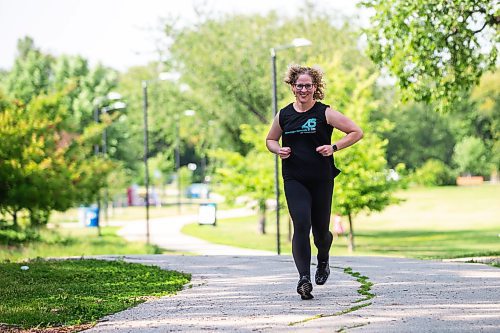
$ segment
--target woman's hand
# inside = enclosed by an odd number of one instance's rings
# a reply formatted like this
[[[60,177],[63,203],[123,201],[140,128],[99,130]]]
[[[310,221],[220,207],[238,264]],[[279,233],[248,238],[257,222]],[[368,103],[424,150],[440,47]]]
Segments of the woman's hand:
[[[316,151],[319,153],[323,156],[331,156],[333,153],[333,147],[330,145],[323,145],[318,147],[317,146]]]
[[[280,147],[277,152],[277,154],[281,159],[285,159],[289,157],[291,153],[291,148],[289,147]]]

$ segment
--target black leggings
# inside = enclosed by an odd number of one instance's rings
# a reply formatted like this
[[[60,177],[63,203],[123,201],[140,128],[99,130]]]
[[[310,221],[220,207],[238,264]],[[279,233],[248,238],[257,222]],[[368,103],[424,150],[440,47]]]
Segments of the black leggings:
[[[326,261],[329,257],[329,251],[333,240],[333,236],[329,230],[332,198],[334,184],[333,180],[327,181],[304,182],[296,180],[285,180],[284,183],[285,194],[288,206],[289,212],[293,221],[294,231],[292,242],[292,252],[295,263],[300,276],[306,275],[310,275],[311,250],[310,241],[310,232],[312,227],[314,243],[318,250],[317,257],[318,261]]]

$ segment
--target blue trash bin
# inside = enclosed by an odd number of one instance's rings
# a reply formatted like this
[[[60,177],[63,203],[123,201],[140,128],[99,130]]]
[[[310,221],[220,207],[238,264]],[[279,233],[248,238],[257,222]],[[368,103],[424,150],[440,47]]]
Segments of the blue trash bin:
[[[85,213],[85,223],[87,227],[99,227],[99,209],[96,205],[91,207],[87,207]]]

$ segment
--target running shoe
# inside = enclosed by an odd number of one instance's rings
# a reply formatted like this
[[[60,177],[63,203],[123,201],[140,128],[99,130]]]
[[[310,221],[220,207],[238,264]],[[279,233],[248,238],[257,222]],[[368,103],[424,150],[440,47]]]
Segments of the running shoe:
[[[300,279],[297,286],[297,292],[301,297],[302,300],[308,300],[314,298],[312,294],[311,293],[313,289],[313,287],[309,275],[305,275],[300,278]]]
[[[317,269],[315,275],[315,282],[317,285],[321,285],[325,284],[330,274],[330,270],[328,261],[324,261],[326,262],[318,262]]]

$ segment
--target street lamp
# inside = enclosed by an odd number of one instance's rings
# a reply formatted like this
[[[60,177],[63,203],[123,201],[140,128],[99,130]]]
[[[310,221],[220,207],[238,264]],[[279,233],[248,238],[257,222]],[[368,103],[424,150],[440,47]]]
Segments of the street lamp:
[[[145,196],[146,218],[146,243],[149,244],[150,242],[150,235],[149,230],[150,232],[149,221],[149,179],[148,156],[148,146],[149,142],[148,135],[148,111],[147,113],[148,105],[148,94],[147,90],[148,84],[148,80],[142,81],[143,99],[143,107],[144,129],[143,135],[144,141],[144,155],[143,159],[145,168],[145,186],[146,192]]]
[[[273,96],[273,117],[275,117],[277,113],[277,93],[276,70],[276,52],[280,50],[299,47],[308,46],[312,44],[312,42],[306,39],[302,38],[296,38],[289,44],[277,46],[270,49],[272,66]],[[280,245],[280,229],[279,225],[280,219],[280,205],[279,198],[280,200],[279,177],[279,162],[278,155],[275,155],[275,181],[276,203],[276,212],[277,234],[277,253],[279,256],[281,252]]]
[[[145,189],[146,191],[145,196],[146,218],[146,241],[148,245],[150,243],[149,210],[149,179],[148,156],[149,152],[148,148],[149,144],[148,121],[148,84],[153,82],[162,81],[177,81],[180,77],[180,73],[174,72],[166,72],[158,74],[158,78],[150,80],[142,80],[143,100],[143,107],[144,129],[143,135],[144,139],[144,156],[143,158],[145,170]]]
[[[100,109],[100,114],[107,114],[113,111],[124,110],[127,106],[126,102],[120,101],[116,101],[110,105]],[[103,156],[107,156],[107,127],[103,130],[102,145],[102,152]],[[104,203],[105,207],[104,208],[106,224],[108,223],[108,187],[106,182],[105,192],[104,199]],[[114,98],[115,99],[121,99],[121,95],[118,93],[112,92],[108,94],[108,99]]]
[[[180,135],[179,130],[180,132],[179,119],[180,121],[178,114],[176,114],[175,131],[176,138],[175,159],[175,164],[177,179],[177,205],[178,213],[181,214],[181,193],[180,170]],[[185,110],[182,114],[189,117],[196,115],[196,110]]]
[[[126,106],[125,102],[119,101],[122,97],[118,92],[110,92],[105,96],[95,98],[93,103],[94,105],[94,110],[93,114],[95,123],[99,123],[100,114],[115,110],[124,109]],[[107,155],[107,132],[106,127],[102,134],[102,152],[103,156]],[[99,216],[101,215],[100,202],[101,200],[99,192],[97,196],[98,221],[100,220]],[[106,209],[106,223],[107,221],[107,210],[108,206],[107,199],[108,194],[106,185],[105,201]],[[94,144],[94,155],[98,156],[99,152],[99,144]],[[101,107],[101,105],[111,101],[115,101],[115,102],[105,107]],[[100,227],[98,223],[98,233],[100,236]]]

